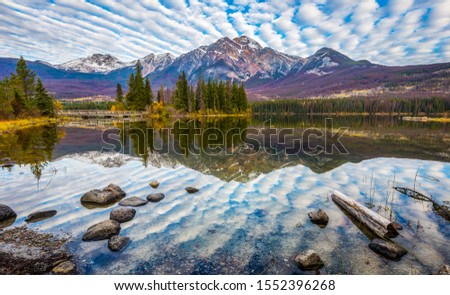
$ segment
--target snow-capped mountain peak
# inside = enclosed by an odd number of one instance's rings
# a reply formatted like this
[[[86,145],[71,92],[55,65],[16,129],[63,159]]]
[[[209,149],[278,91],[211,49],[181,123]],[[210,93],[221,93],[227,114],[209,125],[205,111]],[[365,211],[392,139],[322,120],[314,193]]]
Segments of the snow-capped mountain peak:
[[[173,54],[167,53],[160,54],[156,55],[152,53],[140,59],[139,60],[143,67],[142,73],[144,77],[145,76],[152,72],[161,70],[165,68],[171,64],[175,59],[176,58]],[[138,61],[136,61],[132,63],[134,64]]]
[[[94,54],[85,58],[81,58],[77,59],[55,66],[60,69],[75,71],[86,73],[98,73],[107,72],[126,66],[126,64],[117,58],[112,56],[109,54]]]

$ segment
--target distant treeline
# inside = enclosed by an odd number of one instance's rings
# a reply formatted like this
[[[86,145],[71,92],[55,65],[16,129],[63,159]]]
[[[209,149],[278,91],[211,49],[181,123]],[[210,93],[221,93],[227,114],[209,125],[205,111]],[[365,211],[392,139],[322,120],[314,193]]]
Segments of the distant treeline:
[[[179,110],[189,113],[200,112],[205,112],[209,113],[214,112],[229,113],[227,114],[247,112],[248,104],[246,92],[244,87],[244,83],[239,84],[228,81],[225,82],[221,81],[208,79],[206,83],[202,77],[199,78],[196,86],[188,84],[186,76],[184,72],[179,76],[174,90],[172,99],[174,107]]]
[[[446,99],[437,97],[431,98],[418,98],[414,99],[402,98],[393,98],[360,97],[356,98],[320,99],[292,99],[284,100],[284,99],[256,102],[252,103],[251,107],[254,114],[276,114],[291,113],[314,114],[347,113],[366,113],[370,114],[383,113],[389,113],[394,114],[405,113],[413,115],[424,113],[427,115],[448,112],[450,109],[450,99]]]
[[[110,110],[112,106],[113,106],[115,102],[113,101],[63,101],[62,104],[64,110]]]

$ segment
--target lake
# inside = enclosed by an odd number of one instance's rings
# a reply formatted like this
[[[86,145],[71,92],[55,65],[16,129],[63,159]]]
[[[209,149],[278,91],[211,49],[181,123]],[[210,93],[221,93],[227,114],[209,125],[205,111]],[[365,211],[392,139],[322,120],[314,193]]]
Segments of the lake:
[[[325,262],[322,274],[431,274],[450,261],[449,243],[450,239],[449,220],[429,202],[420,201],[396,191],[392,187],[406,187],[422,193],[447,210],[450,202],[450,136],[448,123],[430,122],[407,122],[398,117],[384,116],[342,116],[329,119],[318,116],[255,116],[251,118],[239,117],[168,122],[154,121],[119,123],[78,121],[30,128],[0,135],[0,158],[9,158],[17,165],[0,169],[0,203],[11,207],[19,214],[13,226],[22,226],[30,213],[43,210],[58,210],[57,215],[52,218],[27,225],[31,228],[72,237],[69,247],[82,274],[309,274],[314,272],[300,270],[294,260],[295,254],[308,249],[316,250]],[[122,224],[121,235],[129,237],[132,242],[120,253],[111,252],[107,247],[107,241],[84,242],[80,239],[89,226],[108,219],[110,212],[117,204],[106,207],[83,206],[79,200],[86,191],[105,188],[110,183],[118,184],[129,196],[145,197],[151,193],[160,192],[165,194],[165,200],[136,208],[137,214],[133,220]],[[403,228],[394,240],[409,250],[400,261],[390,261],[374,253],[368,246],[372,237],[343,213],[330,198],[332,190],[338,190],[388,219],[399,223]],[[321,208],[329,215],[329,222],[325,228],[312,224],[307,213]],[[189,194],[184,189],[189,186],[199,188],[199,193]],[[161,183],[156,190],[148,185],[153,179]]]

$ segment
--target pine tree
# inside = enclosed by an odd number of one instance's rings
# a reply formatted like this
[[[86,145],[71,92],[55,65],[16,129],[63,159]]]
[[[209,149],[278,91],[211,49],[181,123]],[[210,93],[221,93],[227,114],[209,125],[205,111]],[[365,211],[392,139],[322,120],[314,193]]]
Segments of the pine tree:
[[[21,56],[16,65],[16,75],[12,75],[14,79],[18,82],[20,90],[23,92],[23,98],[25,99],[26,103],[29,103],[34,92],[35,88],[35,72],[28,68],[28,67],[25,61],[22,56]]]
[[[181,75],[180,74],[176,83],[176,87],[173,95],[174,107],[179,110],[187,112],[188,110],[188,101],[189,89],[188,84],[184,70]]]
[[[189,103],[188,108],[189,113],[194,112],[196,111],[196,107],[195,94],[193,86],[191,86],[193,85],[189,86],[188,103]]]
[[[55,116],[55,112],[54,101],[52,97],[47,93],[47,91],[43,85],[41,80],[42,79],[38,78],[35,90],[34,103],[35,105],[39,110],[42,115],[49,116]]]
[[[148,77],[147,76],[145,80],[144,95],[144,100],[145,104],[144,108],[145,110],[145,106],[151,105],[153,102],[153,94],[150,82]]]
[[[118,83],[116,87],[116,102],[119,103],[123,103],[123,91],[120,83]]]
[[[126,103],[129,108],[133,108],[132,107],[135,103],[136,98],[135,83],[135,77],[133,73],[131,73],[127,82],[128,84],[128,91],[126,95]]]
[[[14,94],[13,99],[11,103],[12,109],[13,107],[13,112],[16,117],[26,111],[26,104],[24,99],[20,93],[16,90],[14,90]]]
[[[157,102],[160,103],[164,101],[164,88],[162,84],[161,84],[159,89],[157,93]]]
[[[205,106],[204,85],[204,81],[202,77],[200,76],[197,82],[197,84],[195,96],[195,101],[196,111],[201,110],[203,113],[205,110]]]

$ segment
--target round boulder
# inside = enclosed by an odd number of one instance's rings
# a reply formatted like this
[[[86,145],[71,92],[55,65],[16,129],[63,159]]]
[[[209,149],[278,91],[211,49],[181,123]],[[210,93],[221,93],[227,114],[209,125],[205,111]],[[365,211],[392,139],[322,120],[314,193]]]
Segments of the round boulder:
[[[158,202],[165,198],[165,195],[162,193],[154,193],[156,194],[151,194],[147,196],[147,200],[150,202]]]
[[[0,222],[2,222],[15,218],[17,215],[10,207],[2,204],[0,204]]]
[[[319,227],[324,228],[328,224],[329,218],[327,214],[321,209],[320,209],[316,212],[309,212],[308,215],[312,223],[319,225]]]
[[[108,242],[108,247],[111,251],[115,252],[119,252],[120,251],[125,247],[127,246],[130,241],[130,238],[116,235],[110,238]]]
[[[316,270],[322,268],[324,265],[324,263],[319,255],[313,250],[307,250],[307,251],[300,253],[295,257],[295,261],[302,270]]]
[[[88,228],[87,232],[83,235],[82,240],[85,241],[95,241],[108,239],[113,236],[119,234],[120,230],[120,225],[117,221],[113,220],[108,220],[96,224]]]
[[[157,181],[155,180],[149,183],[149,185],[153,188],[155,189],[158,188],[158,187],[160,183]]]
[[[110,219],[118,222],[121,223],[129,221],[133,219],[136,213],[136,210],[132,208],[126,207],[120,207],[113,209],[110,214]]]
[[[135,207],[143,206],[147,204],[148,202],[149,201],[136,197],[131,197],[125,199],[120,202],[119,203],[120,206],[124,206]]]

